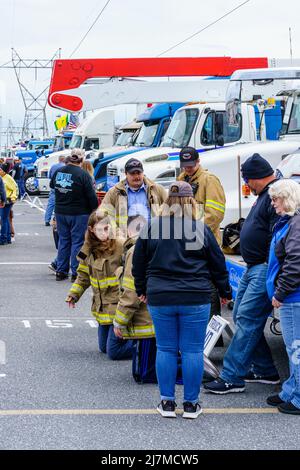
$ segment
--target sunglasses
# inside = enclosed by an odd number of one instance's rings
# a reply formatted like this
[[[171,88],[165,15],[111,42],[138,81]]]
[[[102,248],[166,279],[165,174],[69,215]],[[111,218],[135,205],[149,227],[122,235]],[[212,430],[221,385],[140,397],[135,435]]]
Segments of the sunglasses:
[[[247,183],[248,185],[249,179],[247,177],[243,177],[243,179],[246,185]]]

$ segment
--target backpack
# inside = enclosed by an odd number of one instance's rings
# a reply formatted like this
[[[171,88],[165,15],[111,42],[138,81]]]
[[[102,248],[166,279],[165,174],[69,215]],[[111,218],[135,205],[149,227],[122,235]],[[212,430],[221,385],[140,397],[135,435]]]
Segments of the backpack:
[[[227,254],[241,254],[240,251],[240,233],[242,229],[243,224],[245,220],[244,218],[240,218],[237,222],[228,224],[224,229],[223,234],[223,239],[222,248],[224,253]]]

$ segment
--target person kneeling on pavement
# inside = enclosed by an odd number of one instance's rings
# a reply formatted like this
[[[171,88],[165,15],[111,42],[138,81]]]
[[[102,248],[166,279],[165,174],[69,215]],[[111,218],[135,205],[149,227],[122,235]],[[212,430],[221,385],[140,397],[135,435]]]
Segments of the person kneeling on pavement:
[[[148,352],[148,361],[144,357],[142,369],[137,371],[139,364],[138,354],[133,358],[132,371],[134,379],[139,382],[157,383],[155,368],[156,345],[154,328],[153,323],[145,303],[140,301],[136,293],[132,273],[132,259],[136,241],[140,231],[147,221],[143,216],[136,215],[128,218],[128,238],[124,244],[123,267],[120,267],[120,296],[114,320],[114,331],[116,336],[120,338],[138,340],[142,340],[138,347],[135,341],[135,354],[141,348],[145,347]],[[149,364],[149,360],[153,357],[153,364]],[[151,351],[155,351],[155,355],[151,355]]]
[[[87,231],[85,237],[85,242],[80,251],[77,258],[79,262],[77,270],[77,277],[70,290],[66,299],[70,307],[74,307],[84,293],[91,285],[93,294],[91,311],[99,324],[98,329],[98,336],[99,350],[104,353],[107,353],[109,358],[113,360],[126,359],[132,359],[133,341],[126,341],[115,336],[113,329],[113,322],[119,297],[119,283],[115,273],[117,269],[121,266],[124,240],[116,238],[111,225],[109,216],[99,213],[93,212],[89,218]]]

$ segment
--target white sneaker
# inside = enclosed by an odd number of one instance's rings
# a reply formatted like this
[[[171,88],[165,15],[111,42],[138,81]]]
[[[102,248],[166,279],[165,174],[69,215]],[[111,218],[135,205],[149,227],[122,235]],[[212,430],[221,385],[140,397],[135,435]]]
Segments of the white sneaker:
[[[157,410],[163,417],[168,418],[176,418],[176,414],[175,410],[177,405],[176,405],[175,401],[167,400],[169,401],[164,400],[163,399],[159,405],[158,404]]]
[[[15,237],[11,237],[11,241],[12,243],[15,242]]]

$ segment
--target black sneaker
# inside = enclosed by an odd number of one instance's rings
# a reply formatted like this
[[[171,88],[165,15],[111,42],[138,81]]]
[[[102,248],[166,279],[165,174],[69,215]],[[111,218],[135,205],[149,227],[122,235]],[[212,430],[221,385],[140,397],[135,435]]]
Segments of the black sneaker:
[[[50,226],[50,222],[45,222],[45,226]]]
[[[56,272],[56,281],[60,281],[64,280],[68,278],[68,275],[64,273]]]
[[[177,405],[175,402],[176,401],[167,400],[169,401],[164,400],[163,399],[159,405],[158,404],[157,410],[163,417],[170,418],[176,418],[176,414],[175,410]]]
[[[245,382],[250,383],[259,383],[272,385],[279,384],[280,382],[280,378],[278,374],[270,376],[266,376],[258,375],[253,372],[251,372],[245,377],[244,378]]]
[[[55,263],[53,262],[51,262],[48,266],[49,269],[55,273],[56,273],[57,267]]]
[[[272,406],[277,407],[282,404],[285,403],[280,397],[279,395],[275,395],[268,397],[266,401],[268,405]]]
[[[193,404],[190,402],[184,402],[183,404],[183,408],[184,412],[182,416],[183,418],[190,419],[194,419],[198,417],[202,412],[202,409],[199,403]]]
[[[278,406],[278,410],[282,413],[296,415],[300,415],[300,408],[298,408],[295,406],[290,402],[285,402]]]
[[[238,385],[227,382],[220,378],[217,378],[217,379],[211,382],[204,384],[204,389],[211,393],[224,395],[223,394],[233,393],[244,392],[246,386],[242,385]]]
[[[71,277],[71,281],[72,283],[76,281],[75,280],[77,279],[77,274],[73,275],[72,273]]]

